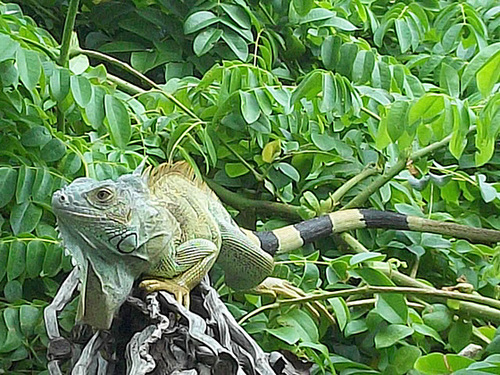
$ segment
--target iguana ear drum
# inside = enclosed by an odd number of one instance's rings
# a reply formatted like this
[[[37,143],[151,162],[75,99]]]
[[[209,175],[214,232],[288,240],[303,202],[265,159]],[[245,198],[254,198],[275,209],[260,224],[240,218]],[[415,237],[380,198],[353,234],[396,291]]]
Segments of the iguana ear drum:
[[[137,234],[135,233],[130,233],[120,241],[117,246],[118,251],[122,253],[129,253],[133,251],[137,248]]]

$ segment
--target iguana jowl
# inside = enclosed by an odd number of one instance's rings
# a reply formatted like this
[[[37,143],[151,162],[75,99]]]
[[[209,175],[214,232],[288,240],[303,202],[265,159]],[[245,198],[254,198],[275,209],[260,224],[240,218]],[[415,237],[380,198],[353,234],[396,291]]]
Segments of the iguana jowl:
[[[54,194],[52,203],[64,245],[70,252],[81,271],[82,285],[78,319],[97,328],[108,329],[111,325],[114,314],[130,293],[134,280],[143,278],[142,286],[151,291],[161,289],[174,293],[179,301],[188,306],[190,290],[200,282],[216,261],[224,269],[227,285],[237,289],[248,289],[256,286],[273,272],[273,254],[277,251],[288,251],[333,233],[368,227],[434,232],[485,243],[500,242],[500,231],[474,228],[381,211],[356,209],[341,211],[268,232],[251,232],[240,229],[212,191],[195,176],[188,164],[182,162],[171,165],[165,164],[141,172],[142,166],[132,174],[124,175],[115,180],[96,181],[88,178],[80,178]]]

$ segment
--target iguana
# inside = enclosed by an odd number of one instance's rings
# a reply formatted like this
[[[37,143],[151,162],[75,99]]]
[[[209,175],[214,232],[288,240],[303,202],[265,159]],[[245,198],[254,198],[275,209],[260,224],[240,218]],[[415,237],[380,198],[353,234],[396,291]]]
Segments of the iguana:
[[[64,245],[72,255],[80,271],[82,283],[78,319],[98,329],[109,329],[115,313],[131,291],[134,281],[142,277],[142,286],[149,291],[166,290],[174,294],[178,301],[188,306],[190,292],[210,270],[216,261],[224,270],[226,283],[236,289],[248,289],[256,286],[273,273],[273,256],[276,251],[290,251],[315,240],[332,234],[360,228],[385,228],[439,233],[480,242],[494,243],[500,241],[500,231],[475,228],[382,211],[358,209],[340,211],[268,232],[251,232],[240,229],[216,196],[184,161],[173,164],[163,164],[155,168],[149,167],[143,172],[141,166],[132,174],[123,175],[116,180],[97,181],[89,178],[79,178],[53,195],[52,204]]]

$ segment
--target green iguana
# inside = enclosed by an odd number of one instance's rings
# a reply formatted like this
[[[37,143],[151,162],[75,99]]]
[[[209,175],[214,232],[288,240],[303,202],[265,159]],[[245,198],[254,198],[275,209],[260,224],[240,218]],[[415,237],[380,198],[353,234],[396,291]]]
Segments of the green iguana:
[[[142,278],[141,286],[149,291],[166,290],[174,294],[179,302],[189,306],[189,293],[209,271],[216,261],[223,268],[227,285],[237,289],[248,289],[256,286],[273,273],[273,254],[277,251],[289,251],[320,238],[332,234],[360,228],[385,228],[439,233],[480,242],[492,243],[500,241],[500,231],[475,228],[381,211],[358,209],[340,211],[268,232],[252,232],[240,229],[215,195],[202,180],[196,178],[188,163],[180,162],[172,165],[163,164],[155,168],[148,167],[142,174],[142,165],[134,173],[121,176],[116,180],[97,181],[89,178],[79,178],[53,195],[52,204],[64,245],[70,252],[80,270],[82,285],[78,319],[99,329],[109,329],[114,315],[132,289],[134,280]]]

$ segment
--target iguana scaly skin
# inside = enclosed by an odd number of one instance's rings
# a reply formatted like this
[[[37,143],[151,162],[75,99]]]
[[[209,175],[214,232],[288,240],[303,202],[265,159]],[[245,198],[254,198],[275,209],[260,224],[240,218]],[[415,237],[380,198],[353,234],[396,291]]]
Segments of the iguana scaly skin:
[[[97,181],[89,178],[80,178],[54,194],[52,204],[64,245],[70,252],[80,270],[82,285],[78,319],[97,328],[108,329],[115,313],[131,291],[135,279],[143,278],[142,286],[151,291],[161,289],[171,291],[183,305],[189,305],[189,293],[209,271],[216,261],[224,270],[227,284],[236,289],[248,289],[256,286],[273,272],[273,255],[277,251],[288,251],[330,234],[361,228],[385,228],[439,233],[480,242],[492,243],[500,241],[500,231],[474,228],[381,211],[355,209],[340,211],[268,232],[251,232],[240,229],[212,191],[196,177],[186,162],[171,165],[165,164],[141,172],[142,167],[131,174],[121,176],[116,180]]]

